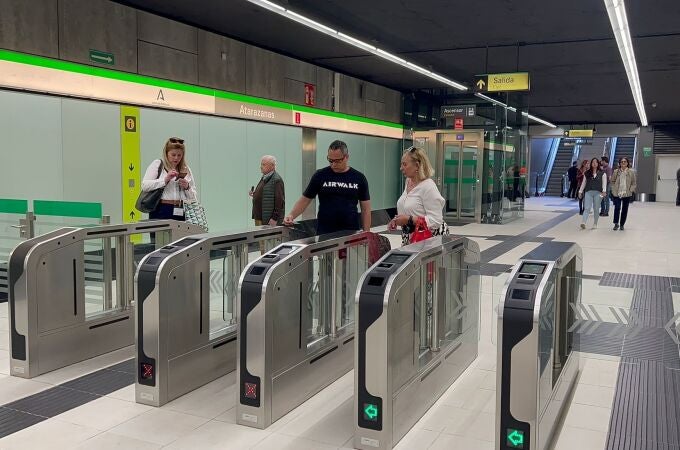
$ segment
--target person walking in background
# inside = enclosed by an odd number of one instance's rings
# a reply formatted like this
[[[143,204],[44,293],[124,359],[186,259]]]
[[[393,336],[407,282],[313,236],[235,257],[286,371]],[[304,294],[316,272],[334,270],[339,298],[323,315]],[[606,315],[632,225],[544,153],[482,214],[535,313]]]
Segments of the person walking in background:
[[[676,173],[677,183],[678,187],[676,197],[676,206],[680,206],[680,168],[679,168]]]
[[[567,195],[568,198],[577,199],[578,179],[577,181],[578,172],[577,161],[573,161],[572,166],[568,169],[567,173],[569,182],[570,183]]]
[[[317,235],[344,230],[359,230],[370,231],[371,223],[371,211],[369,189],[366,177],[359,171],[349,166],[349,151],[345,142],[337,140],[331,143],[328,149],[327,159],[329,163],[329,167],[317,170],[313,175],[307,187],[290,212],[284,219],[284,225],[291,226],[295,218],[300,215],[318,194],[319,200],[319,206],[317,220]],[[357,202],[361,210],[361,214],[357,210]]]
[[[609,164],[609,159],[606,155],[601,158],[602,165],[601,170],[606,173],[607,179],[607,188],[605,197],[601,201],[600,212],[600,216],[609,216],[609,211],[611,192],[611,180],[613,171],[611,166]]]
[[[585,174],[590,167],[590,161],[586,160],[583,160],[577,174],[577,183],[579,188],[583,182]],[[579,215],[583,215],[584,211],[583,202],[583,198],[581,195],[577,195],[579,199]]]
[[[256,225],[280,225],[283,220],[285,209],[285,196],[284,181],[276,169],[277,162],[275,157],[270,155],[266,155],[261,158],[260,169],[262,176],[256,187],[250,191],[249,195],[252,197],[253,204],[252,215]]]
[[[585,229],[589,215],[592,209],[594,222],[592,228],[596,230],[599,217],[598,212],[601,199],[606,193],[607,176],[600,168],[600,164],[598,158],[593,158],[590,162],[590,167],[584,175],[584,178],[579,190],[579,196],[584,199],[584,211],[582,216],[581,229]]]
[[[615,208],[613,221],[614,225],[613,230],[624,230],[624,226],[627,218],[629,203],[637,189],[636,182],[636,173],[630,166],[628,158],[624,157],[620,159],[620,168],[613,172],[611,184],[612,194]]]
[[[395,230],[398,226],[402,226],[402,245],[408,245],[417,220],[422,217],[433,236],[448,234],[448,227],[443,218],[443,209],[445,201],[441,195],[434,181],[430,178],[434,173],[431,163],[422,149],[413,146],[406,150],[401,159],[401,171],[406,179],[406,187],[397,203],[397,214],[390,222],[388,226],[389,230]]]
[[[195,201],[197,197],[195,182],[191,170],[185,160],[186,149],[183,139],[172,137],[167,140],[162,151],[162,159],[153,161],[147,168],[142,181],[141,191],[148,192],[163,188],[161,199],[156,209],[149,213],[149,219],[172,219],[181,221],[185,220],[184,210],[181,203],[186,200]]]

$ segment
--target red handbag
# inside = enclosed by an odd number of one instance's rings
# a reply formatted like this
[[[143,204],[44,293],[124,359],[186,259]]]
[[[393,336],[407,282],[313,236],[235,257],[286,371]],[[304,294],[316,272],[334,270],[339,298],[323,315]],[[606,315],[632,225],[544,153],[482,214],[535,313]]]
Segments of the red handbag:
[[[422,241],[432,237],[433,235],[427,225],[426,221],[424,217],[418,217],[414,225],[415,230],[411,233],[409,242],[414,243]]]

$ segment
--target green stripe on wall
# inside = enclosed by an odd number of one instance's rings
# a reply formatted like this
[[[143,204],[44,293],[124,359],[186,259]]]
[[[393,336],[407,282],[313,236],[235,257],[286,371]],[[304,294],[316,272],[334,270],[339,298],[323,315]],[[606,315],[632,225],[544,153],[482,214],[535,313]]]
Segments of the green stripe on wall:
[[[87,75],[146,85],[165,88],[202,95],[211,96],[241,102],[246,102],[266,106],[312,113],[321,115],[394,128],[403,129],[401,124],[342,113],[303,106],[241,94],[218,90],[141,75],[123,72],[59,60],[0,49],[0,60],[65,71]]]
[[[477,178],[464,178],[466,177],[462,178],[462,184],[472,184],[477,182]],[[458,183],[459,178],[445,178],[444,181],[445,184],[453,184]]]
[[[28,200],[12,199],[0,199],[0,213],[11,214],[25,214],[28,210]]]
[[[33,206],[35,215],[59,216],[64,217],[96,218],[99,219],[102,217],[102,203],[76,202],[40,200],[33,200]]]

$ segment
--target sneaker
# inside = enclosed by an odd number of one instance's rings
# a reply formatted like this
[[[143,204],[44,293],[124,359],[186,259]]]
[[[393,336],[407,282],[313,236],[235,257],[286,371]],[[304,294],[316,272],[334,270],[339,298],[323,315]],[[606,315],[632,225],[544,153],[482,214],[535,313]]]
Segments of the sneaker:
[[[586,228],[586,224],[585,223],[581,223],[580,226],[581,229],[585,229]]]
[[[624,231],[624,227],[622,224],[619,229],[621,230],[619,231]]]
[[[597,229],[597,223],[594,223],[591,228],[592,229]]]
[[[602,214],[602,216],[607,217],[610,215],[606,212],[607,213]]]
[[[613,229],[614,231],[619,230],[619,224],[614,224],[614,228]]]

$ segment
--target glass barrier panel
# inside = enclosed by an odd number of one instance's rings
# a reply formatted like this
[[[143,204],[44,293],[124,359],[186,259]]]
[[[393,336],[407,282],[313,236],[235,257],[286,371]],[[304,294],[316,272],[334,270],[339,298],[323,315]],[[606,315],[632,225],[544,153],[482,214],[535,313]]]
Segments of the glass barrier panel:
[[[346,252],[338,254],[339,262],[339,266],[335,274],[336,281],[335,293],[336,297],[335,308],[335,325],[336,333],[339,333],[353,325],[355,318],[355,296],[360,278],[369,267],[368,249],[368,245],[359,245],[346,249]]]
[[[236,246],[231,248],[210,251],[210,277],[209,281],[210,291],[210,339],[216,338],[236,323],[235,310],[238,282],[242,266],[240,252],[246,246]]]
[[[475,342],[479,340],[481,320],[480,309],[482,297],[481,288],[481,274],[476,270],[462,269],[456,266],[460,262],[455,262],[449,267],[443,267],[440,272],[438,291],[438,296],[441,300],[437,308],[437,347],[441,349],[464,338],[467,342]],[[462,253],[450,255],[455,259],[459,254],[462,258]]]
[[[308,350],[316,344],[327,337],[329,333],[329,319],[326,305],[330,303],[328,296],[331,291],[321,284],[329,282],[327,277],[330,270],[329,266],[332,266],[332,259],[330,254],[318,256],[312,257],[312,264],[309,264],[309,272],[308,279],[311,281],[307,295],[306,310],[302,313],[307,315],[306,323],[307,325],[305,332]]]
[[[483,287],[484,293],[484,297],[490,303],[490,309],[484,309],[484,311],[490,311],[490,314],[483,314],[485,315],[490,316],[490,323],[488,328],[484,326],[486,322],[483,318],[482,321],[482,334],[487,335],[486,331],[490,332],[492,345],[496,345],[497,341],[499,309],[500,305],[504,300],[504,289],[510,274],[506,272],[499,272],[489,277],[484,276],[484,282]]]
[[[15,247],[25,239],[20,236],[20,231],[18,228],[20,219],[26,219],[26,214],[8,214],[0,213],[0,301],[8,298],[8,280],[7,276],[9,255]]]
[[[104,238],[102,239],[92,239],[83,241],[83,263],[86,319],[96,318],[100,314],[120,309],[118,289],[123,276],[117,276],[115,265],[116,257],[116,238]]]

